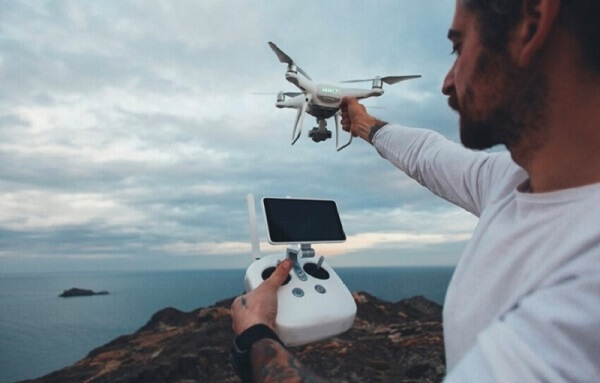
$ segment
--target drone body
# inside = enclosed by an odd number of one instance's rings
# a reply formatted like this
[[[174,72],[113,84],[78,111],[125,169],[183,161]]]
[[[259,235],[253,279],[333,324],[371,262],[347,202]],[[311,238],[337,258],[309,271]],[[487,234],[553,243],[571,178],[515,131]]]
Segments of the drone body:
[[[309,132],[309,137],[318,142],[331,138],[331,131],[326,129],[327,119],[334,117],[336,126],[336,149],[339,151],[351,144],[352,138],[351,134],[348,142],[342,145],[339,144],[340,115],[340,105],[344,97],[352,97],[360,99],[381,96],[384,92],[382,83],[393,84],[400,81],[421,77],[421,75],[377,77],[373,79],[345,81],[349,82],[359,82],[372,81],[372,89],[343,88],[335,85],[315,83],[304,71],[295,64],[293,60],[273,43],[269,42],[271,48],[279,58],[280,62],[288,64],[288,68],[285,74],[286,80],[298,87],[302,92],[280,92],[277,97],[276,107],[281,108],[294,108],[298,110],[292,136],[292,145],[296,142],[301,133],[304,117],[306,113],[315,117],[319,125]]]

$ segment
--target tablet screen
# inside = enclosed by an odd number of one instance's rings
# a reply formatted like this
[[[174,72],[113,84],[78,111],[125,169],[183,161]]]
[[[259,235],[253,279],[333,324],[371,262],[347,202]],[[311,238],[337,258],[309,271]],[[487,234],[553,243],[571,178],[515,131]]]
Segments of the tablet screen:
[[[296,199],[286,198],[263,198],[263,205],[268,232],[269,242],[276,244],[316,243],[341,242],[346,240],[335,201],[329,200]]]

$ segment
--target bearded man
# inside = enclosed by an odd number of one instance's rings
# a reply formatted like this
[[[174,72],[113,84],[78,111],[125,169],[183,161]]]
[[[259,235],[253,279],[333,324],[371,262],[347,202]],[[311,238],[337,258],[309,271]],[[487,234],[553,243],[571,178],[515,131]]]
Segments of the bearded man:
[[[478,224],[458,263],[444,303],[444,338],[449,382],[595,382],[600,376],[600,26],[600,0],[457,0],[454,18],[448,35],[457,56],[443,83],[442,92],[449,97],[449,105],[460,114],[460,136],[463,147],[434,132],[385,123],[374,118],[353,98],[342,102],[342,124],[345,130],[370,142],[381,155],[437,195],[480,217]],[[289,272],[290,264],[284,261],[270,279],[254,291],[236,300],[232,307],[234,329],[241,339],[259,325],[270,327],[275,335],[276,290]],[[254,381],[321,381],[301,366],[277,340],[259,337],[246,344]],[[464,149],[484,149],[503,144],[509,151],[495,154]]]

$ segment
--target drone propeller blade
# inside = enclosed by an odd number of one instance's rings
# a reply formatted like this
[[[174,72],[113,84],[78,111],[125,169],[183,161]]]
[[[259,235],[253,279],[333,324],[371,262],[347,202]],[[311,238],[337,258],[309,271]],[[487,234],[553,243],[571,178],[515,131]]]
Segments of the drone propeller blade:
[[[301,92],[282,92],[281,95],[282,94],[288,97],[294,97],[304,94]],[[249,94],[256,95],[276,95],[280,94],[280,93],[274,92],[253,92]]]
[[[296,65],[297,71],[301,73],[303,76],[307,78],[307,79],[312,81],[312,79],[303,69]]]
[[[277,56],[280,62],[285,63],[289,65],[295,65],[298,72],[299,72],[309,80],[312,80],[310,76],[295,63],[294,63],[293,59],[281,50],[277,45],[272,42],[269,41],[268,43],[271,48]]]
[[[280,62],[288,64],[293,64],[293,60],[286,54],[280,49],[277,46],[277,45],[269,41],[268,43],[271,48],[277,56],[279,58]]]
[[[403,76],[391,76],[383,77],[382,80],[384,82],[391,85],[401,81],[403,81],[411,79],[419,78],[422,76],[420,75],[407,75]]]
[[[411,79],[419,78],[422,76],[420,75],[407,75],[405,76],[388,76],[380,78],[382,81],[388,84],[394,84],[398,82]],[[370,82],[377,79],[378,78],[373,78],[369,79],[365,79],[353,80],[340,81],[343,83],[351,83],[366,82]]]
[[[374,80],[372,79],[360,79],[358,80],[349,80],[339,81],[342,83],[353,83],[366,82],[370,82]]]

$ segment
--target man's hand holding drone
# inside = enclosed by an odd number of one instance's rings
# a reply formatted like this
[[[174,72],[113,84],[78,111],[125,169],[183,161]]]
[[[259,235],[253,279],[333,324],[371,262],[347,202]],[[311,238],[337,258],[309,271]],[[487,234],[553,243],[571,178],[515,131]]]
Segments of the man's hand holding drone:
[[[358,102],[356,98],[348,97],[344,97],[340,106],[341,114],[341,119],[342,129],[352,134],[354,137],[358,136],[369,142],[372,140],[374,131],[387,124],[386,123],[375,118],[368,114],[365,107]]]

